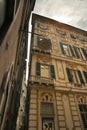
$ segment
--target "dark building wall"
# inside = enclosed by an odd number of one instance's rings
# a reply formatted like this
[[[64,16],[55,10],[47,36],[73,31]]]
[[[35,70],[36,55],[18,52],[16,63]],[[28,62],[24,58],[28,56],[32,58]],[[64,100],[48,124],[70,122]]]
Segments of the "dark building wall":
[[[17,45],[18,41],[19,33],[20,24],[21,24],[22,13],[24,1],[20,1],[19,5],[18,10],[14,16],[12,21],[10,27],[9,27],[7,32],[3,39],[3,42],[1,43],[0,50],[0,83],[1,85],[2,78],[4,74],[8,69],[9,67],[12,63],[13,62],[14,64],[15,58]]]
[[[4,130],[7,129],[11,130],[15,128],[16,127],[16,123],[17,115],[19,109],[20,103],[19,104],[20,99],[21,85],[22,85],[23,73],[25,69],[26,65],[25,59],[27,54],[27,50],[28,34],[28,24],[31,12],[32,11],[34,6],[35,0],[33,0],[30,4],[30,0],[15,0],[14,8],[12,5],[13,11],[12,20],[7,29],[7,32],[5,32],[4,37],[0,37],[2,42],[1,41],[0,48],[0,115],[1,113],[0,120],[0,130]],[[12,114],[11,118],[8,117]]]

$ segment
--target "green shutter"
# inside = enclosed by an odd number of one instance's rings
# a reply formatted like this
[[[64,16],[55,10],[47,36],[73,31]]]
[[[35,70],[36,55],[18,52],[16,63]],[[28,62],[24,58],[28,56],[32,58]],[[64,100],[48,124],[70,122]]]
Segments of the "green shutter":
[[[84,76],[87,83],[87,72],[83,71]]]
[[[80,58],[79,54],[77,50],[78,48],[74,46],[73,47],[77,58]]]
[[[83,48],[81,48],[82,51],[86,59],[87,59],[87,53],[85,49]]]
[[[67,75],[69,82],[73,82],[73,76],[69,68],[66,68]]]
[[[37,35],[37,45],[39,48],[40,39],[39,35],[38,37]]]
[[[51,76],[53,78],[55,78],[55,72],[54,65],[52,65],[50,66]]]
[[[80,80],[80,83],[84,83],[84,79],[83,78],[80,70],[77,70],[78,76]]]
[[[40,76],[40,63],[37,62],[36,65],[36,75],[39,76]]]
[[[60,45],[62,53],[65,54],[64,47],[63,49],[63,45],[60,41]]]
[[[51,40],[49,39],[47,39],[47,40],[49,44],[49,48],[51,51],[52,47]]]
[[[72,47],[71,46],[70,44],[69,46],[70,50],[73,57],[75,57],[75,55]]]

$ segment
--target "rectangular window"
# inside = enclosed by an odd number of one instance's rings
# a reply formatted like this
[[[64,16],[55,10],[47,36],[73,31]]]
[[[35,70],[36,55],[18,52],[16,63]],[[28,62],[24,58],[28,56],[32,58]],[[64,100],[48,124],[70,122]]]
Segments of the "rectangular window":
[[[39,76],[41,75],[40,68],[40,63],[37,62],[36,65],[36,75]]]
[[[41,102],[41,114],[44,115],[54,115],[54,108],[53,103],[43,102]]]
[[[51,65],[41,64],[37,62],[36,65],[36,75],[39,76],[49,78],[55,78],[55,72],[54,65]]]
[[[54,65],[51,65],[50,68],[51,78],[56,78],[55,73]]]
[[[61,43],[60,44],[61,50],[64,55],[70,56],[70,50],[68,45]]]
[[[81,116],[83,122],[84,130],[87,130],[87,104],[79,104],[79,108]]]
[[[69,82],[73,82],[78,84],[79,83],[84,84],[84,80],[82,74],[80,70],[75,70],[67,68],[66,69],[67,75]]]

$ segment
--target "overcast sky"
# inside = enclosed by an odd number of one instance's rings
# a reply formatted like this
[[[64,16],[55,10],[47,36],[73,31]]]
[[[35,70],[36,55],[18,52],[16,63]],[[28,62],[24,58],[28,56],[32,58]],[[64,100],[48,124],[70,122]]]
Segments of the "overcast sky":
[[[37,14],[41,15],[54,19],[63,23],[65,23],[76,27],[87,31],[87,0],[36,0],[36,2],[35,7],[33,12]]]

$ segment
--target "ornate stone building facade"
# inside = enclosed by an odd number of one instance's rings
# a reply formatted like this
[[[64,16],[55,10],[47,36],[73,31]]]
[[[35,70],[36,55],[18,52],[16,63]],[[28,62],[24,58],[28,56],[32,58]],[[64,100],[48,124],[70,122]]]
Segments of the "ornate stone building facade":
[[[33,28],[32,29],[31,52],[30,50],[30,67],[29,88],[30,92],[29,121],[29,130],[86,130],[87,128],[87,32],[83,30],[64,24],[45,17],[34,14],[33,13],[32,24]]]

